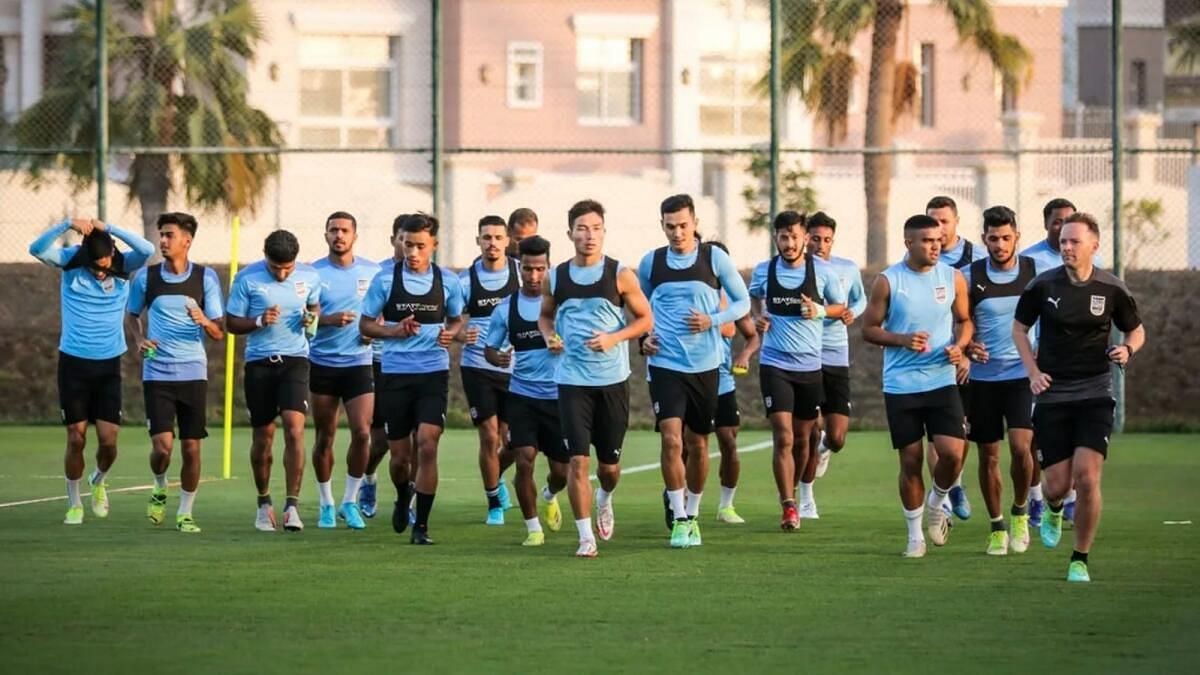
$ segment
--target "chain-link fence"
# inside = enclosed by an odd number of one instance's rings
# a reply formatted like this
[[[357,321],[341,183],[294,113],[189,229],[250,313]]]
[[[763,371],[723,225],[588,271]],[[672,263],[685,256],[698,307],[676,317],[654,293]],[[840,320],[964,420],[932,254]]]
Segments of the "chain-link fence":
[[[1017,211],[1026,246],[1044,237],[1041,206],[1064,196],[1110,225],[1102,240],[1104,260],[1113,261],[1111,132],[1110,19],[1104,2],[905,2],[901,0],[346,0],[342,2],[263,0],[107,1],[108,156],[104,163],[107,219],[135,229],[166,209],[194,212],[202,223],[192,256],[207,263],[228,263],[233,215],[241,216],[241,258],[252,259],[266,233],[278,227],[295,231],[308,260],[324,255],[323,218],[337,209],[354,213],[360,225],[359,254],[387,258],[391,221],[401,211],[436,211],[444,222],[438,260],[457,269],[475,258],[475,223],[482,215],[534,208],[559,260],[567,250],[565,211],[578,198],[597,198],[609,208],[608,252],[631,265],[663,241],[657,227],[659,201],[677,191],[693,194],[704,235],[726,240],[743,269],[769,256],[768,220],[773,185],[779,208],[825,209],[840,222],[835,252],[874,270],[903,252],[899,224],[935,195],[950,195],[959,203],[960,236],[979,242],[980,211],[1004,203]],[[0,2],[0,263],[28,263],[27,244],[44,228],[68,215],[90,215],[98,210],[96,0]],[[1200,262],[1200,182],[1193,119],[1200,120],[1200,80],[1172,28],[1188,16],[1166,16],[1161,8],[1126,17],[1125,86],[1122,261],[1128,269],[1187,270]],[[778,27],[779,88],[771,89],[772,10]],[[771,181],[771,140],[779,151],[778,179]],[[42,304],[48,331],[57,319],[49,303]]]

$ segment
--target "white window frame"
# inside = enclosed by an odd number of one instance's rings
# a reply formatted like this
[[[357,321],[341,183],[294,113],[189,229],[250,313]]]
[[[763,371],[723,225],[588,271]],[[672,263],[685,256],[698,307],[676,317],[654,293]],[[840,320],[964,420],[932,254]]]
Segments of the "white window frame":
[[[297,93],[296,144],[300,146],[300,136],[302,128],[319,129],[336,128],[339,134],[338,148],[360,147],[350,145],[348,141],[350,130],[383,130],[388,139],[384,147],[395,147],[400,133],[399,104],[402,36],[373,33],[328,33],[314,32],[300,36],[301,43],[305,37],[384,38],[388,41],[388,59],[383,62],[371,59],[357,59],[341,56],[334,59],[313,59],[298,55],[298,74],[306,70],[336,70],[341,72],[344,94],[349,73],[353,71],[375,71],[387,68],[389,72],[388,106],[391,115],[379,117],[322,116],[304,115],[300,110],[301,88],[297,82]]]
[[[509,108],[518,109],[534,109],[541,108],[543,104],[544,76],[544,50],[542,42],[512,41],[507,44],[507,60],[506,101]],[[519,84],[518,65],[531,64],[535,67],[534,86],[534,95],[532,100],[521,99],[517,94]],[[530,53],[534,54],[532,60],[525,60],[524,55]]]
[[[764,53],[743,52],[738,54],[739,59],[713,54],[705,55],[700,57],[698,78],[704,78],[703,70],[707,65],[719,64],[733,71],[733,89],[732,98],[707,96],[702,93],[698,94],[698,113],[701,108],[723,108],[731,111],[733,129],[731,134],[718,134],[707,132],[700,126],[700,134],[707,138],[745,142],[751,142],[765,138],[770,134],[749,134],[744,131],[745,126],[742,121],[743,115],[746,110],[766,105],[769,115],[769,101],[744,96],[742,85],[744,81],[739,71],[744,67],[753,66],[758,62],[757,57],[761,56],[765,59],[768,55]]]
[[[631,116],[619,118],[605,115],[606,100],[604,91],[606,78],[601,77],[599,98],[601,109],[601,117],[587,116],[577,111],[577,119],[580,126],[601,127],[630,127],[640,125],[644,116],[642,89],[645,60],[645,42],[644,38],[612,35],[582,33],[576,36],[576,45],[578,49],[578,40],[583,38],[606,39],[619,39],[629,42],[631,61],[630,73],[631,77]],[[600,70],[601,74],[624,72],[616,70]],[[576,59],[576,74],[582,72]],[[576,85],[576,104],[578,105],[579,90]]]

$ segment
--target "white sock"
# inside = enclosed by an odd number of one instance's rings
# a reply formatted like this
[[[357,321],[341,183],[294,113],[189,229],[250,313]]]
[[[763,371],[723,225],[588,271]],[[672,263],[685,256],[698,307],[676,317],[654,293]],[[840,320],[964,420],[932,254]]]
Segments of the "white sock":
[[[89,485],[96,485],[102,483],[107,473],[106,471],[100,471],[99,469],[95,469],[89,477]]]
[[[70,508],[82,507],[82,503],[80,493],[80,479],[70,479],[66,479],[67,487],[67,494]]]
[[[808,483],[800,482],[798,489],[798,498],[800,504],[809,504],[813,503],[813,483]]]
[[[1044,498],[1041,484],[1039,483],[1030,487],[1029,495],[1030,499],[1038,501],[1044,501]]]
[[[364,475],[363,479],[367,485],[376,485],[376,474],[372,473],[369,473]]]
[[[548,485],[542,488],[542,497],[544,501],[549,502],[554,500],[556,493],[551,491]]]
[[[576,524],[580,542],[586,541],[595,539],[592,532],[592,522],[590,517],[579,519],[574,520]]]
[[[720,496],[719,509],[723,509],[732,507],[735,494],[737,488],[735,487],[729,488],[721,485],[720,490]]]
[[[695,493],[690,490],[686,490],[686,513],[689,518],[694,518],[698,516],[702,493]]]
[[[924,541],[924,536],[922,528],[922,519],[923,511],[921,507],[911,510],[905,509],[903,510],[907,525],[908,537],[909,541]]]
[[[1063,503],[1068,504],[1076,502],[1077,498],[1076,490],[1073,487],[1068,493]]]
[[[596,495],[597,505],[599,507],[604,507],[608,505],[611,499],[612,493],[601,487],[597,489]]]
[[[525,519],[525,524],[528,532],[531,533],[537,532],[541,532],[542,530],[539,519],[536,517],[528,519]]]
[[[319,502],[321,506],[334,505],[334,500],[332,494],[331,480],[324,482],[318,482],[319,498]]]
[[[961,487],[963,472],[960,472],[956,477],[954,483],[953,481],[952,487]]]
[[[827,452],[830,449],[825,445],[826,437],[826,433],[822,430],[820,437],[817,447],[817,451],[821,453]]]
[[[941,488],[934,483],[927,500],[928,505],[932,508],[939,508],[943,505],[948,502],[948,490]]]
[[[685,498],[684,489],[677,490],[667,490],[667,494],[668,498],[674,518],[678,520],[687,518],[687,512]]]
[[[168,486],[168,480],[166,472],[161,474],[154,474],[154,485],[157,490],[165,490]]]
[[[196,491],[189,492],[185,490],[181,490],[180,495],[180,502],[177,514],[180,515],[191,514],[193,505],[196,495]]]
[[[342,502],[344,504],[356,503],[358,491],[363,480],[363,477],[354,477],[347,473],[345,480],[345,489]]]

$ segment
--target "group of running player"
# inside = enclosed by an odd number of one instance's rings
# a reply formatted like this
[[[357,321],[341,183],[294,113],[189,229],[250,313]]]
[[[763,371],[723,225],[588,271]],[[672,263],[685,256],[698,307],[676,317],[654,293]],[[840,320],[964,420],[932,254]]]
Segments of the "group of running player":
[[[72,219],[51,228],[29,247],[33,256],[63,269],[59,388],[66,439],[67,524],[82,524],[83,451],[89,423],[97,429],[96,467],[88,479],[94,516],[105,517],[109,509],[105,478],[113,463],[121,414],[120,356],[125,352],[124,320],[136,338],[141,355],[154,487],[145,513],[156,526],[165,520],[168,469],[177,427],[183,459],[177,529],[199,533],[192,513],[206,428],[207,339],[246,334],[243,384],[253,433],[250,455],[258,498],[255,528],[273,532],[277,525],[269,486],[276,426],[283,428],[286,497],[282,528],[299,532],[306,418],[311,413],[317,433],[311,457],[319,492],[318,527],[362,529],[376,513],[376,469],[385,457],[396,494],[391,525],[415,544],[431,544],[429,521],[438,485],[438,448],[448,405],[451,342],[463,343],[460,371],[478,443],[488,525],[502,525],[510,500],[502,473],[515,463],[514,487],[531,547],[563,525],[557,494],[566,488],[579,537],[578,557],[593,557],[615,529],[613,501],[629,414],[629,340],[648,358],[646,376],[660,440],[665,519],[674,549],[702,545],[698,515],[708,471],[708,437],[715,431],[720,449],[720,522],[743,523],[733,504],[739,473],[736,438],[740,422],[735,381],[758,351],[761,397],[772,429],[773,467],[785,531],[819,517],[812,486],[845,443],[851,411],[848,326],[861,319],[865,341],[884,347],[883,390],[889,428],[900,462],[900,494],[909,531],[905,557],[925,556],[925,531],[935,545],[945,544],[952,518],[972,514],[961,479],[968,438],[980,447],[979,478],[991,525],[987,554],[1024,552],[1034,525],[1048,548],[1058,545],[1064,519],[1076,521],[1076,542],[1067,578],[1083,582],[1100,509],[1099,478],[1113,422],[1110,363],[1123,367],[1145,341],[1136,306],[1121,281],[1094,266],[1100,231],[1094,219],[1060,198],[1045,205],[1045,239],[1017,255],[1020,234],[1014,212],[1000,205],[983,211],[982,247],[958,236],[957,205],[939,196],[904,224],[905,256],[878,276],[867,294],[855,262],[831,256],[838,223],[825,213],[780,212],[771,225],[777,255],[755,266],[747,286],[722,243],[701,241],[692,198],[677,194],[662,201],[659,218],[668,245],[646,253],[635,271],[604,254],[605,208],[591,199],[576,203],[566,215],[573,254],[555,267],[533,210],[478,221],[479,257],[459,275],[433,262],[440,223],[424,213],[400,214],[392,225],[393,256],[377,264],[354,254],[358,224],[350,213],[334,212],[324,222],[328,254],[310,265],[298,264],[299,242],[284,229],[266,236],[263,259],[237,273],[225,308],[215,272],[188,259],[198,223],[187,213],[163,213],[157,220],[162,263],[146,267],[154,246],[137,235],[94,220]],[[342,408],[350,431],[344,493],[336,505],[331,486],[334,438]],[[1006,429],[1012,458],[1011,526],[1004,522],[999,455]],[[540,489],[533,473],[539,451],[550,469]],[[54,246],[69,228],[83,237],[76,247]],[[927,439],[932,489],[925,491],[922,466]],[[595,448],[599,488],[591,490],[591,448]],[[1035,440],[1046,487],[1033,461]],[[1110,347],[1113,325],[1126,337]]]

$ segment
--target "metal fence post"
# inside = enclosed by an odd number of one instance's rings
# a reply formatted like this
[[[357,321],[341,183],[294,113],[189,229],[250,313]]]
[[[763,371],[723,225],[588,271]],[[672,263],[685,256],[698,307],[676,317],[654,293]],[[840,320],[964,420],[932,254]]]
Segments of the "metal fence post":
[[[769,76],[770,120],[769,173],[769,216],[771,223],[780,210],[780,170],[779,161],[781,109],[781,56],[782,22],[781,0],[770,0],[770,59]],[[774,254],[774,240],[772,236],[771,241],[771,253]]]
[[[1112,38],[1111,63],[1112,80],[1111,85],[1112,106],[1111,133],[1112,159],[1113,272],[1119,279],[1124,277],[1122,254],[1122,221],[1123,199],[1122,191],[1124,176],[1123,156],[1124,152],[1122,115],[1123,111],[1123,59],[1122,0],[1112,0],[1111,34]],[[1124,372],[1114,368],[1114,396],[1116,400],[1114,424],[1116,433],[1123,431],[1125,419],[1125,391]]]
[[[442,73],[441,53],[443,37],[441,0],[431,0],[431,92],[432,96],[431,107],[431,158],[432,178],[431,183],[432,215],[440,220],[442,215],[444,182],[443,165],[443,128],[442,124],[443,110]],[[452,241],[447,232],[443,234],[442,239]]]
[[[108,72],[107,41],[106,29],[108,12],[108,0],[97,0],[95,9],[96,21],[96,104],[95,175],[97,187],[97,210],[96,217],[102,221],[106,220],[107,184],[107,170],[109,123],[107,76]]]

